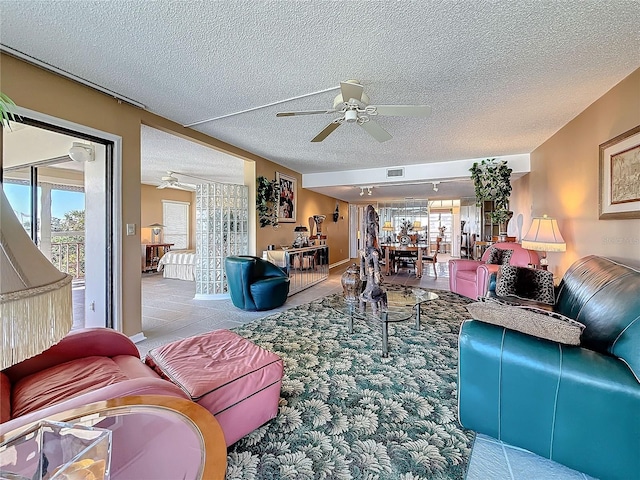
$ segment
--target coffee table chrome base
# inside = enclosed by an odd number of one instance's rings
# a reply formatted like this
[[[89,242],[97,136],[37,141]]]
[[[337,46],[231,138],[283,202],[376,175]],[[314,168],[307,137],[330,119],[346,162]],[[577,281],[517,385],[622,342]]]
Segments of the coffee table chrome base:
[[[389,305],[383,307],[371,302],[354,302],[341,299],[335,300],[331,307],[347,315],[348,334],[353,334],[354,328],[354,317],[374,319],[381,323],[382,331],[382,357],[386,359],[389,355],[389,323],[395,323],[408,320],[415,314],[415,330],[421,330],[421,304],[438,298],[437,294],[419,289],[414,289],[409,292],[389,292]],[[367,312],[367,303],[371,310]]]

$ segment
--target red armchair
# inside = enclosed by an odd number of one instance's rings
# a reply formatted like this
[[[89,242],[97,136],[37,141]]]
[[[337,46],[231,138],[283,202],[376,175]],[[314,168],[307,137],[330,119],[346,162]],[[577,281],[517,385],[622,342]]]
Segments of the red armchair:
[[[489,258],[491,248],[495,247],[505,250],[513,250],[511,258],[509,262],[512,265],[525,267],[530,264],[539,265],[539,257],[536,251],[524,249],[520,244],[509,242],[494,243],[489,249],[484,252],[480,261],[464,259],[453,259],[449,261],[449,283],[450,291],[456,293],[466,296],[475,300],[479,297],[485,296],[488,289],[490,276],[498,271],[499,265],[486,263],[488,256]]]

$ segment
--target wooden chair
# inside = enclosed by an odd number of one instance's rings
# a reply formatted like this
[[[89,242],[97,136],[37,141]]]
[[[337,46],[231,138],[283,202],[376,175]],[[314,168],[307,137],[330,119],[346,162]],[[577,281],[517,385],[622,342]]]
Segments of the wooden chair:
[[[434,252],[428,252],[422,255],[423,267],[425,262],[432,264],[435,278],[437,278],[437,256],[440,248],[440,244],[442,239],[441,237],[437,237],[436,243],[436,247]]]
[[[400,249],[396,249],[395,255],[394,268],[396,274],[400,268],[407,268],[409,274],[412,268],[416,269],[417,256],[417,252],[411,251],[404,251]]]
[[[507,236],[505,241],[508,242],[516,242],[516,237],[514,236]],[[496,243],[496,242],[500,241],[498,236],[493,236],[492,238],[492,242]]]

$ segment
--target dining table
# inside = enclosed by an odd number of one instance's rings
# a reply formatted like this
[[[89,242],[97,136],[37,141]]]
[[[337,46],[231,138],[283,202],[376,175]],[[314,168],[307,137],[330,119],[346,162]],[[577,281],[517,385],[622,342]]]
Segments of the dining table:
[[[396,260],[404,254],[415,255],[415,273],[417,278],[421,278],[423,271],[422,259],[425,251],[429,251],[429,244],[415,244],[411,245],[393,244],[380,244],[384,252],[384,270],[385,275],[391,275],[391,255],[393,252],[393,256]]]

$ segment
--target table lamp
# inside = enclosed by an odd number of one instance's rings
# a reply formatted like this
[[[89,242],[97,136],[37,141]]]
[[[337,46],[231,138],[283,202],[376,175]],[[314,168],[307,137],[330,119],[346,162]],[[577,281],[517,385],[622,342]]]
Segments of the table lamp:
[[[521,244],[523,248],[542,252],[542,257],[540,260],[540,265],[542,269],[547,270],[548,266],[548,261],[546,255],[547,252],[562,252],[566,251],[566,244],[559,230],[556,220],[545,215],[542,217],[534,217],[531,225],[527,233],[522,240]]]
[[[390,232],[394,231],[391,221],[385,221],[382,228],[383,231]],[[386,238],[386,242],[389,243],[391,242],[391,235],[387,235]]]
[[[151,228],[152,236],[151,243],[155,244],[159,243],[159,236],[164,225],[157,223],[155,223],[150,225],[147,227]]]
[[[0,284],[0,336],[2,343],[2,349],[0,353],[0,370],[4,369],[42,352],[59,341],[71,330],[73,319],[71,276],[58,270],[40,251],[27,234],[15,215],[0,183],[0,269],[2,273]]]

